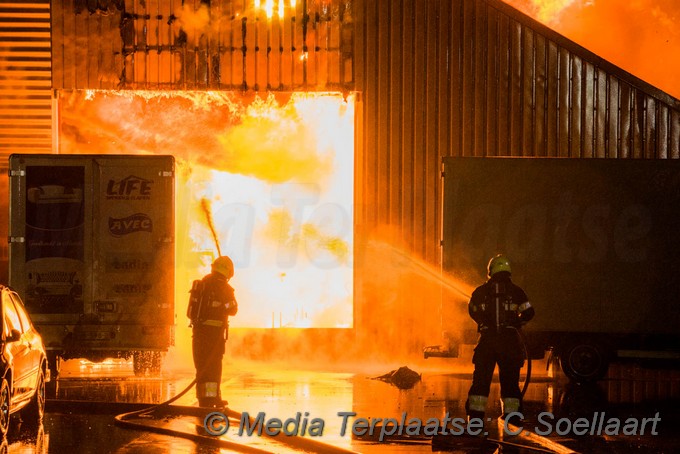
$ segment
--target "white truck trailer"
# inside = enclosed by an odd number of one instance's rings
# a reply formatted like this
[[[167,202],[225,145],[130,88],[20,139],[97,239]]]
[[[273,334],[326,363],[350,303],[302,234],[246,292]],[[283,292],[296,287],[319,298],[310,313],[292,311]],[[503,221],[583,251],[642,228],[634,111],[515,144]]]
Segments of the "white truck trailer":
[[[133,358],[135,374],[160,372],[161,355],[174,341],[174,158],[169,156],[123,155],[65,155],[15,154],[10,157],[9,285],[20,294],[48,350],[48,358],[54,375],[58,374],[60,359],[81,358],[99,361],[109,357]]]

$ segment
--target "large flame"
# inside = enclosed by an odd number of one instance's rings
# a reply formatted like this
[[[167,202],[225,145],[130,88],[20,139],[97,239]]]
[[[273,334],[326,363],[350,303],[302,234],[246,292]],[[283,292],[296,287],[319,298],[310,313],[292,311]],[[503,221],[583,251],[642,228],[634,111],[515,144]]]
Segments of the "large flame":
[[[296,93],[286,99],[274,97],[246,99],[240,95],[221,92],[134,92],[91,91],[62,93],[60,104],[61,132],[61,153],[136,153],[173,154],[177,160],[176,223],[177,266],[175,287],[178,318],[184,316],[190,283],[209,271],[209,264],[217,254],[216,237],[222,252],[234,260],[236,273],[232,281],[241,307],[231,326],[264,327],[347,327],[352,325],[353,145],[354,106],[352,97],[345,99],[339,94]],[[208,206],[217,235],[212,236],[205,210]]]
[[[680,2],[673,0],[638,0],[630,1],[608,0],[503,0],[547,25],[597,54],[637,76],[680,99],[680,50],[680,28],[677,24],[680,19]]]

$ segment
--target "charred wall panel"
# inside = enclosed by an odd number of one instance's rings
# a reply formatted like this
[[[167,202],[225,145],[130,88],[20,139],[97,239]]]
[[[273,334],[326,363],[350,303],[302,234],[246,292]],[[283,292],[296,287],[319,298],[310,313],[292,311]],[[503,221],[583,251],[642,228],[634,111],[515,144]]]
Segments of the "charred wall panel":
[[[355,2],[356,34],[355,56],[357,89],[363,93],[363,114],[358,125],[357,187],[357,208],[358,240],[377,237],[401,246],[412,256],[435,266],[440,263],[441,177],[440,161],[443,156],[502,156],[586,158],[678,158],[680,154],[680,102],[497,0],[397,0],[388,2]],[[387,303],[364,289],[360,272],[356,290],[357,300],[369,302],[356,310],[358,323],[384,312],[400,314],[398,324],[412,330],[418,325],[432,323],[435,301],[414,303],[412,294]]]
[[[117,0],[90,2],[79,0],[54,0],[53,5],[53,62],[59,69],[53,78],[54,89],[211,89],[264,91],[273,90],[353,90],[353,6],[351,0],[284,0],[277,2],[246,0],[169,0]]]

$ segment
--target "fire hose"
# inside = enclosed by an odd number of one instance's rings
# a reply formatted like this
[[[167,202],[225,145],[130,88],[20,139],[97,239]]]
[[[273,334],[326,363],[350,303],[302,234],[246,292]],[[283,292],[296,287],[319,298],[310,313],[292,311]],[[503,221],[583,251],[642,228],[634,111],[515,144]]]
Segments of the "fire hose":
[[[170,405],[188,392],[196,383],[195,378],[188,386],[175,396],[161,403],[139,410],[117,415],[115,419],[117,425],[131,429],[149,431],[163,435],[183,438],[200,443],[212,445],[216,447],[229,449],[235,452],[243,452],[259,454],[270,454],[267,450],[241,444],[219,437],[184,432],[156,425],[149,425],[132,421],[137,418],[154,418],[159,419],[159,410],[163,410],[162,416],[192,416],[203,418],[207,415],[206,410],[217,411],[218,409],[208,409],[199,407],[177,406]],[[325,454],[356,454],[355,451],[337,447],[303,437],[295,436],[276,437],[265,434],[263,436],[274,439],[297,449],[301,449],[307,452],[313,452]],[[523,449],[536,452],[550,453],[566,451],[554,447],[563,448],[555,443],[546,447],[541,447],[486,437],[485,441],[501,446]],[[219,410],[230,418],[241,419],[243,414],[225,407]],[[437,444],[442,444],[434,439],[428,443]]]
[[[184,432],[161,425],[152,425],[141,423],[138,419],[165,419],[170,416],[196,416],[204,425],[208,415],[218,412],[228,418],[242,420],[243,414],[228,408],[225,401],[223,408],[213,408],[171,405],[192,389],[198,383],[195,377],[183,390],[166,401],[137,410],[116,415],[115,422],[119,426],[131,429],[148,431],[170,436],[183,438],[200,443],[228,449],[234,452],[263,453],[269,453],[269,451],[235,442],[218,436],[210,435],[204,426],[197,426],[197,431],[193,433]],[[260,435],[304,451],[332,454],[351,454],[353,451],[335,447],[321,442],[298,436],[271,436],[265,432]],[[215,343],[212,348],[216,349],[219,345]],[[254,423],[254,419],[250,417],[250,424]]]
[[[245,445],[223,438],[206,434],[184,432],[159,425],[150,425],[134,421],[134,419],[155,418],[174,416],[194,416],[199,418],[204,418],[212,412],[218,411],[230,418],[239,419],[243,418],[243,414],[227,407],[210,409],[201,407],[185,406],[174,406],[170,404],[185,395],[197,383],[195,378],[184,390],[164,402],[139,410],[117,415],[115,419],[117,425],[131,429],[148,431],[164,435],[183,438],[196,442],[230,450],[234,452],[242,452],[262,454],[271,454],[268,450]],[[286,435],[272,436],[264,432],[262,436],[307,452],[314,452],[326,454],[357,454],[353,451],[337,447],[303,437]],[[251,423],[255,422],[251,417]]]
[[[193,441],[228,449],[237,452],[262,453],[268,453],[269,451],[241,444],[216,436],[199,433],[188,433],[157,425],[149,425],[133,421],[134,419],[153,418],[160,413],[164,416],[198,416],[205,423],[205,418],[211,413],[218,411],[230,418],[241,419],[244,415],[227,407],[210,409],[199,407],[175,406],[170,405],[191,390],[198,380],[194,379],[184,390],[164,402],[131,412],[120,414],[115,417],[116,424],[123,427],[140,430],[151,431],[156,433],[189,439]],[[264,433],[263,436],[308,452],[315,452],[333,454],[350,454],[354,451],[336,447],[300,436],[287,436],[275,437]],[[221,256],[220,244],[213,222],[210,206],[206,199],[201,199],[201,207],[204,213],[216,247],[218,256]],[[217,348],[216,343],[212,348]]]
[[[166,401],[142,409],[114,416],[116,425],[131,429],[148,431],[160,434],[187,439],[198,443],[210,445],[235,452],[266,453],[271,452],[265,449],[244,445],[225,438],[204,434],[199,429],[194,433],[184,432],[162,425],[154,425],[144,424],[141,420],[148,419],[165,420],[172,416],[193,416],[202,421],[210,412],[219,411],[230,418],[239,420],[243,418],[243,414],[228,408],[212,409],[190,406],[182,406],[170,405],[191,390],[196,383],[195,378],[180,392]],[[294,436],[276,437],[268,436],[265,432],[263,436],[288,445],[295,449],[301,449],[308,452],[313,452],[335,454],[346,454],[355,452],[346,449],[337,447],[303,437]],[[488,438],[487,441],[498,445],[525,449],[537,452],[556,452],[555,450],[511,442],[507,440],[500,440]],[[525,339],[520,330],[516,330],[522,342],[528,362],[527,375],[522,391],[522,397],[529,386],[531,371],[531,361]]]
[[[524,355],[527,361],[527,371],[525,377],[524,383],[521,390],[521,398],[523,399],[529,386],[531,378],[532,364],[531,357],[528,350],[526,338],[522,330],[515,327],[510,327],[515,330],[519,338],[522,345],[524,351]]]

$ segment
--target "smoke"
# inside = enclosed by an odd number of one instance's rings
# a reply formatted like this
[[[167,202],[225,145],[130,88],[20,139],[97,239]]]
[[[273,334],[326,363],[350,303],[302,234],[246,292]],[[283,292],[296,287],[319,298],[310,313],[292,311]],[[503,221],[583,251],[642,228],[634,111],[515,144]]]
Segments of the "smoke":
[[[567,9],[563,15],[560,27],[563,33],[637,76],[676,97],[680,97],[680,49],[680,29],[677,25],[680,14],[680,3],[674,0],[638,0],[627,2],[621,2],[613,0],[598,0],[583,4],[579,7]]]
[[[478,276],[480,272],[457,272],[455,277],[448,274],[409,251],[407,246],[399,241],[396,228],[384,227],[373,233],[364,243],[356,244],[355,273],[364,277],[355,290],[361,304],[356,306],[354,329],[324,330],[306,329],[234,330],[228,345],[229,355],[241,359],[266,360],[268,364],[280,363],[290,367],[353,371],[374,374],[384,372],[406,364],[419,370],[460,370],[470,367],[470,346],[476,339],[476,326],[467,313],[467,303],[474,287],[482,282],[466,282],[467,276]],[[446,347],[449,339],[461,344],[459,359],[424,359],[423,352],[424,347],[435,345]]]
[[[268,313],[276,329],[243,329],[238,316],[233,319],[227,355],[235,359],[264,361],[268,364],[300,368],[362,372],[372,374],[383,373],[405,364],[419,370],[435,370],[459,371],[470,367],[470,346],[476,339],[476,326],[467,313],[467,302],[474,287],[483,282],[483,270],[456,270],[455,276],[444,273],[439,268],[413,253],[399,240],[398,229],[385,227],[375,232],[355,246],[354,260],[355,274],[362,277],[354,287],[356,300],[362,302],[354,307],[354,329],[313,328],[317,326],[329,327],[347,317],[343,311],[352,310],[351,304],[328,305],[329,295],[310,299],[325,302],[326,308],[315,313],[312,328],[302,329],[282,326],[279,312]],[[269,256],[275,256],[279,247],[295,249],[295,242],[304,243],[304,229],[295,229],[296,221],[286,209],[271,211],[262,232],[274,246],[267,248]],[[315,276],[290,270],[260,278],[259,285],[267,287],[272,301],[280,300],[288,285],[301,289],[299,302],[310,301],[303,293],[317,290],[319,286]],[[435,345],[448,346],[449,339],[461,344],[459,359],[423,359],[423,347]],[[259,307],[264,313],[270,306],[248,294],[251,285],[237,269],[235,288],[243,307]],[[296,312],[303,319],[308,308],[300,304]],[[323,283],[322,288],[335,283]]]
[[[564,9],[573,4],[576,0],[504,0],[505,2],[544,23],[549,23],[554,21]]]
[[[303,367],[344,367],[375,364],[383,373],[405,363],[433,366],[437,360],[423,361],[423,347],[446,343],[444,332],[457,341],[476,329],[467,313],[466,302],[475,282],[465,282],[476,273],[449,275],[412,253],[409,246],[401,243],[397,228],[381,228],[355,247],[352,243],[353,222],[351,210],[342,203],[352,191],[353,159],[338,159],[328,165],[330,157],[353,156],[353,114],[340,98],[298,94],[282,105],[274,98],[250,100],[225,93],[91,92],[89,97],[75,93],[62,102],[62,152],[97,153],[170,153],[177,157],[178,205],[177,239],[178,263],[176,287],[178,320],[182,320],[191,280],[201,277],[212,259],[213,241],[216,236],[225,254],[230,255],[237,265],[233,283],[241,309],[232,320],[229,354],[258,360],[281,361]],[[177,354],[188,357],[188,329],[178,329]],[[200,200],[209,200],[216,234],[211,234]],[[271,168],[259,154],[283,156]],[[357,286],[352,281],[352,266],[361,280]],[[362,304],[352,305],[352,294]],[[324,329],[298,329],[307,325]],[[255,325],[262,329],[243,329]]]
[[[208,7],[204,2],[195,7],[188,3],[176,8],[173,14],[179,26],[174,29],[176,39],[186,39],[189,44],[195,45],[204,40],[218,40],[225,29],[238,29],[240,34],[241,25],[239,22],[243,20],[253,23],[275,20],[278,25],[282,25],[285,19],[291,20],[296,14],[296,0],[287,1],[281,0],[275,3],[271,0],[259,1],[254,2],[238,2],[220,7]],[[340,6],[330,9],[328,4],[322,3],[317,5],[313,0],[307,4],[307,13],[313,17],[316,12],[325,16],[330,15],[335,19],[344,12],[344,8]],[[273,22],[267,22],[270,26]]]
[[[208,6],[202,3],[200,4],[198,8],[194,8],[191,4],[186,3],[176,8],[174,14],[177,18],[178,23],[186,34],[193,39],[192,43],[197,43],[197,37],[210,30],[210,12]]]
[[[355,324],[365,344],[370,345],[373,358],[378,360],[399,359],[420,360],[423,356],[423,347],[446,344],[445,334],[456,342],[463,342],[466,331],[475,330],[475,326],[467,314],[467,303],[474,286],[458,277],[443,273],[441,269],[410,252],[408,246],[401,243],[395,229],[385,227],[373,233],[365,244],[357,245],[359,252],[356,267],[358,275],[371,276],[361,280],[361,285],[356,291],[363,304],[359,307]]]
[[[616,0],[503,0],[507,3],[534,17],[569,38],[629,72],[675,97],[680,99],[680,79],[677,75],[680,71],[680,28],[677,24],[680,19],[680,2],[673,0],[635,0],[624,2]]]
[[[60,152],[65,153],[126,154],[173,154],[177,167],[177,255],[177,292],[179,313],[186,299],[184,287],[208,269],[218,242],[221,254],[229,255],[237,266],[234,281],[239,300],[246,302],[234,323],[240,326],[272,327],[287,326],[346,327],[352,325],[352,232],[353,110],[340,94],[297,94],[263,99],[256,96],[219,92],[167,92],[82,91],[60,93]]]
[[[233,94],[220,92],[161,92],[90,91],[86,98],[80,92],[64,93],[62,98],[60,139],[63,153],[102,153],[117,154],[164,151],[186,161],[217,170],[253,177],[273,183],[292,181],[314,182],[322,186],[332,169],[332,150],[319,150],[315,139],[319,133],[302,118],[305,113],[296,111],[294,96],[283,107],[271,93],[266,99],[257,98],[250,104]]]

